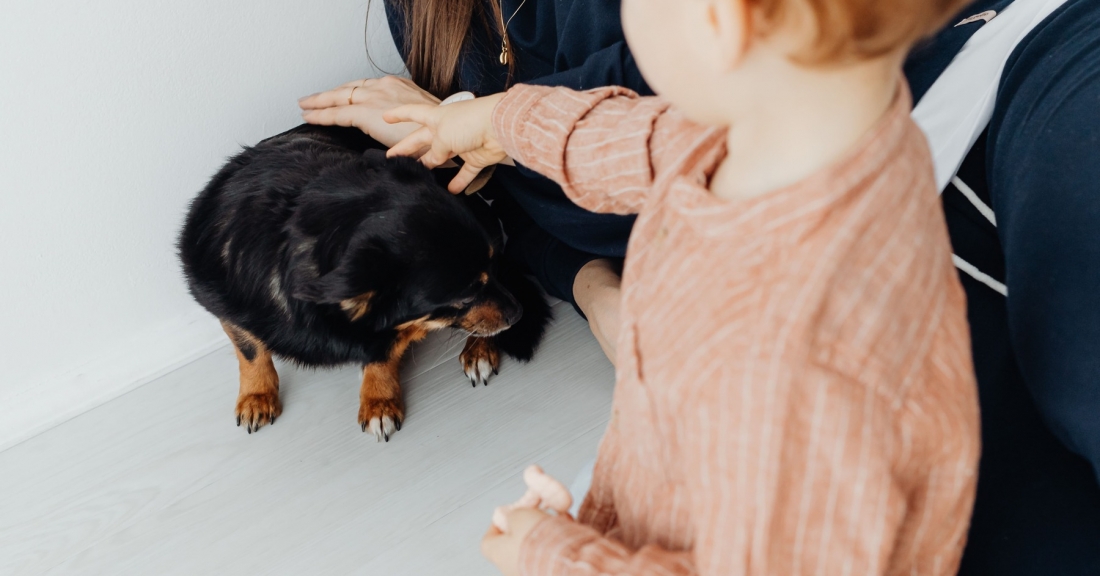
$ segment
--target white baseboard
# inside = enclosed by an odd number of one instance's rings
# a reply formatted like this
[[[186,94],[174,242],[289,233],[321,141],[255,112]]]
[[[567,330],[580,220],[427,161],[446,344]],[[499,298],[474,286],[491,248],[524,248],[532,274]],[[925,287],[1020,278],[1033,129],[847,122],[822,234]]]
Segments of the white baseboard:
[[[144,384],[229,344],[216,318],[198,307],[184,314],[171,321],[136,335],[132,339],[111,348],[115,351],[86,364],[51,377],[15,396],[0,402],[0,452],[135,389]]]

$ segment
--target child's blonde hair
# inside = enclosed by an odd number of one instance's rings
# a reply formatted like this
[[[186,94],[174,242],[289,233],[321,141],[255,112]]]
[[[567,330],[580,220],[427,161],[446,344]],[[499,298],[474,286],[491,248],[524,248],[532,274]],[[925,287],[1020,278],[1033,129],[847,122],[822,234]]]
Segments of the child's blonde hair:
[[[816,32],[814,38],[792,56],[798,63],[823,65],[858,61],[882,56],[911,47],[915,42],[935,32],[972,0],[742,0],[755,17],[753,23],[755,35],[765,35],[787,23],[795,10],[808,10]]]

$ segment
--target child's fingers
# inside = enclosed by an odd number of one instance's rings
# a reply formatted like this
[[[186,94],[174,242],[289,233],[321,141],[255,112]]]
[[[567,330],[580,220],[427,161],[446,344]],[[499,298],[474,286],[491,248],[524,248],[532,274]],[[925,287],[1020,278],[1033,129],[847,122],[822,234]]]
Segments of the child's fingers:
[[[392,147],[387,152],[387,157],[401,156],[420,157],[422,158],[430,152],[422,154],[423,150],[431,148],[434,140],[432,132],[428,129],[422,127],[403,139]]]
[[[459,172],[448,185],[448,190],[454,194],[458,194],[464,191],[473,182],[484,167],[475,165],[474,163],[466,162],[462,167]]]
[[[494,509],[491,525],[486,537],[494,532],[501,533],[508,531],[507,514],[507,507],[501,506]]]
[[[524,473],[524,479],[530,491],[538,495],[545,506],[559,512],[566,512],[572,505],[572,497],[566,487],[554,478],[546,473],[535,464],[527,468]]]
[[[535,508],[539,506],[541,502],[541,498],[538,492],[529,489],[527,491],[516,504],[516,507],[520,507]]]
[[[420,104],[409,104],[392,109],[383,114],[383,119],[387,122],[393,124],[403,122],[415,122],[425,126],[433,126],[434,113],[439,107]]]
[[[437,138],[430,141],[430,148],[420,156],[420,162],[429,169],[437,168],[452,159],[455,155],[452,150]]]

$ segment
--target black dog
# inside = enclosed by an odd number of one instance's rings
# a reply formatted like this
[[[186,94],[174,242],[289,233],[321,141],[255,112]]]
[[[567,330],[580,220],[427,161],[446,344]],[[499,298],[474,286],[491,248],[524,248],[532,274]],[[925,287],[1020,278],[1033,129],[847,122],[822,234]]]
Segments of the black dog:
[[[459,360],[474,387],[497,371],[500,351],[523,361],[530,359],[549,319],[549,308],[537,287],[502,261],[501,228],[482,199],[452,197],[430,171],[408,158],[386,159],[382,146],[355,129],[306,126],[268,139],[232,158],[193,202],[179,241],[179,251],[192,296],[221,321],[237,351],[240,368],[240,390],[236,406],[237,421],[251,432],[274,422],[281,412],[279,380],[271,359],[274,354],[307,366],[330,366],[354,362],[363,365],[358,422],[386,441],[406,418],[397,371],[407,347],[437,328],[456,327],[471,333]]]

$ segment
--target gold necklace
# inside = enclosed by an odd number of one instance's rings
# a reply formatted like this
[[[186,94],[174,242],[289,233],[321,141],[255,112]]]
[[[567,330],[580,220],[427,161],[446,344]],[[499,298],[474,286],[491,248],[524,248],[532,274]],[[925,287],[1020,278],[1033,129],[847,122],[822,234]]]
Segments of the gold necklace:
[[[503,10],[501,10],[500,15],[502,27],[502,42],[499,60],[502,65],[508,65],[510,61],[510,47],[508,39],[508,27],[519,11],[525,4],[527,0],[523,0],[506,22],[504,21]]]

